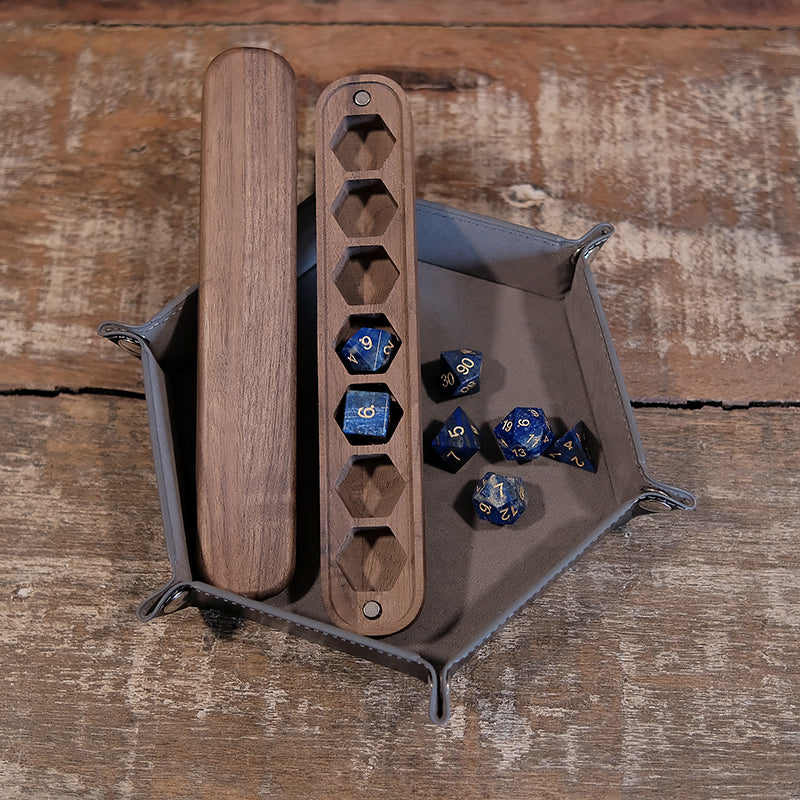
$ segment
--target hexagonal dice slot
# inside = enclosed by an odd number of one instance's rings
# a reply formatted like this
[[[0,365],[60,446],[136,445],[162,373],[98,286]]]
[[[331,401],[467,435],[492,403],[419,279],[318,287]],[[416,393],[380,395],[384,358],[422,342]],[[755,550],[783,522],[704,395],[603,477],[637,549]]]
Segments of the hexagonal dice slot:
[[[331,148],[346,171],[363,171],[380,169],[393,149],[395,142],[395,138],[379,115],[354,115],[344,117],[330,143]]]
[[[333,273],[333,280],[348,305],[380,304],[386,301],[399,276],[399,271],[383,247],[357,247],[347,248],[343,257]]]
[[[400,576],[407,562],[407,554],[389,527],[358,528],[353,529],[350,536],[339,551],[336,562],[353,590],[358,592],[381,591],[388,591],[392,589]]]
[[[334,417],[349,443],[355,445],[382,443],[390,440],[403,414],[402,409],[387,386],[381,383],[369,383],[350,385],[338,404]]]
[[[356,518],[377,517],[386,517],[391,514],[404,490],[405,481],[387,454],[374,456],[353,457],[342,472],[336,485],[336,490],[351,515]]]
[[[352,237],[382,236],[397,211],[398,205],[381,180],[354,180],[346,181],[333,203],[331,210],[333,214],[346,236]]]
[[[369,315],[351,315],[339,331],[334,346],[344,365],[351,374],[383,373],[388,370],[401,345],[401,340],[384,314],[371,314]]]

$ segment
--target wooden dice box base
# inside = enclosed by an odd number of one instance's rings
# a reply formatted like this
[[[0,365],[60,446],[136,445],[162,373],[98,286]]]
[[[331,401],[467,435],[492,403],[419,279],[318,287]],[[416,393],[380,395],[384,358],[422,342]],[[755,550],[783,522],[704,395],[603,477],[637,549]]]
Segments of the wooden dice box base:
[[[336,624],[352,632],[373,636],[393,634],[409,625],[419,613],[424,596],[424,544],[421,443],[418,408],[420,392],[414,170],[411,114],[402,88],[382,75],[359,75],[341,79],[325,89],[318,102],[316,172],[317,178],[317,344],[318,362],[321,579],[326,610]],[[391,396],[389,436],[366,443],[346,434],[336,412],[350,389]],[[363,324],[388,330],[398,338],[388,367],[379,373],[353,373],[336,349]],[[375,409],[368,405],[356,413],[367,414]]]
[[[265,601],[253,600],[209,586],[198,579],[193,552],[196,501],[194,471],[197,296],[193,286],[143,326],[103,323],[99,333],[141,353],[157,476],[173,578],[138,608],[143,621],[189,606],[221,609],[415,675],[430,683],[430,717],[439,724],[449,717],[449,676],[473,651],[607,529],[639,512],[693,507],[692,495],[656,482],[646,472],[644,456],[589,265],[613,229],[601,224],[577,241],[417,200],[420,361],[422,384],[420,415],[424,443],[460,401],[439,401],[436,391],[438,352],[469,346],[484,352],[481,392],[460,402],[479,427],[488,445],[455,475],[437,466],[434,454],[423,448],[422,486],[425,516],[426,594],[420,615],[404,631],[374,639],[336,628],[323,605],[319,553],[319,477],[317,472],[315,211],[313,199],[300,205],[298,221],[298,470],[297,569],[287,589]],[[502,461],[489,442],[491,426],[516,405],[542,406],[557,426],[570,427],[580,419],[586,423],[597,462],[597,475],[543,458],[523,466]],[[472,483],[488,469],[513,472],[528,483],[530,500],[525,516],[512,526],[497,528],[474,518],[470,499]]]

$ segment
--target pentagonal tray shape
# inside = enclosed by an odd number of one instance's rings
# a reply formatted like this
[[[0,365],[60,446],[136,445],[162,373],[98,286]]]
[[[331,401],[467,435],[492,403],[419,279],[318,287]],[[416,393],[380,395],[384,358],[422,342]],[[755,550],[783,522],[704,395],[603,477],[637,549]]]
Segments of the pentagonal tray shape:
[[[381,168],[394,147],[395,138],[381,117],[375,114],[349,115],[343,119],[332,140],[330,146],[344,169],[351,172],[377,170]]]

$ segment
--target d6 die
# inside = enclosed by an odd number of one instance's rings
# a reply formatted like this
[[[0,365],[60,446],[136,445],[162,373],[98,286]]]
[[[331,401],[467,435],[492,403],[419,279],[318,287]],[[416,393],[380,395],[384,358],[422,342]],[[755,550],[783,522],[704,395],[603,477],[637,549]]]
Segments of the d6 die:
[[[480,375],[482,360],[482,353],[476,350],[464,349],[445,351],[440,353],[440,384],[443,394],[448,397],[473,394],[479,391],[480,385]]]
[[[344,342],[339,350],[340,356],[348,370],[352,373],[378,373],[386,370],[395,354],[400,343],[398,338],[390,332],[381,329],[369,327],[362,327]]]
[[[432,442],[432,446],[448,469],[452,472],[458,471],[480,448],[480,438],[478,429],[471,421],[461,407],[457,407],[453,413],[449,416]]]
[[[529,407],[516,407],[492,430],[503,455],[508,460],[529,461],[540,456],[547,448],[553,440],[553,435],[543,410],[539,408]]]
[[[342,429],[346,436],[354,436],[365,437],[376,440],[385,441],[388,433],[390,413],[390,395],[385,392],[376,392],[350,389],[346,392]]]
[[[527,507],[527,502],[524,483],[520,478],[500,475],[493,472],[487,472],[482,479],[478,482],[472,498],[476,514],[481,518],[497,525],[513,524],[521,515]]]
[[[581,421],[562,436],[547,449],[545,455],[558,461],[570,464],[590,472],[596,472],[596,468],[589,457],[586,444],[586,435],[584,423]]]

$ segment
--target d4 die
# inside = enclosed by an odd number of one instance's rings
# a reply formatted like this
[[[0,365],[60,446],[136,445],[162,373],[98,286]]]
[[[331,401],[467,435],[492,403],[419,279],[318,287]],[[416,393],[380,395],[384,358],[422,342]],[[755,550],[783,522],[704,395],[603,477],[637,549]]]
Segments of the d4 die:
[[[588,454],[588,449],[586,443],[586,432],[584,424],[580,421],[550,446],[545,453],[545,455],[558,461],[569,464],[590,472],[596,472],[596,469]]]

